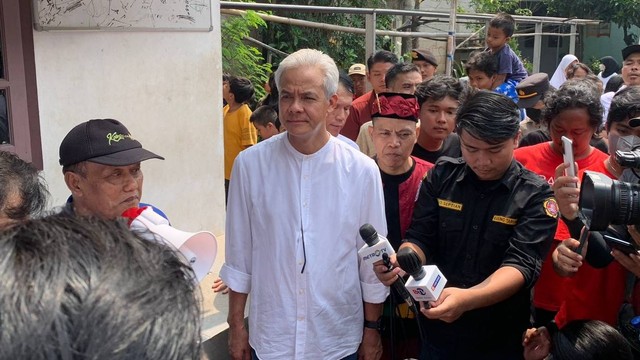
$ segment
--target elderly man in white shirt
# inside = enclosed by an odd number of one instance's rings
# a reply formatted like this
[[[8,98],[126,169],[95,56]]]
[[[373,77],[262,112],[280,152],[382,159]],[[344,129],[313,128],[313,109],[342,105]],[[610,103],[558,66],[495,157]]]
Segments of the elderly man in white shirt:
[[[291,54],[280,64],[275,76],[280,95],[280,119],[288,130],[240,153],[235,162],[231,178],[226,228],[226,260],[220,275],[230,288],[229,323],[229,351],[233,359],[358,359],[358,353],[365,359],[379,359],[381,352],[380,333],[371,325],[379,320],[388,289],[377,280],[371,266],[360,262],[356,251],[365,244],[357,232],[362,224],[370,223],[382,234],[386,233],[383,193],[379,172],[374,161],[328,133],[325,127],[326,114],[337,105],[338,70],[332,58],[316,50],[304,49]],[[250,335],[244,325],[244,311],[249,291],[252,295],[249,313]]]

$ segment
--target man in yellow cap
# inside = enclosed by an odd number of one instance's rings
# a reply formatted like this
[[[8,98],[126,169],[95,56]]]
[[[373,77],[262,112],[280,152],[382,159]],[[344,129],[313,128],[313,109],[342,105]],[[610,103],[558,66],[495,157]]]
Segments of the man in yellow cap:
[[[359,63],[354,63],[349,69],[348,74],[353,82],[354,92],[353,100],[361,96],[365,93],[366,87],[366,65]]]

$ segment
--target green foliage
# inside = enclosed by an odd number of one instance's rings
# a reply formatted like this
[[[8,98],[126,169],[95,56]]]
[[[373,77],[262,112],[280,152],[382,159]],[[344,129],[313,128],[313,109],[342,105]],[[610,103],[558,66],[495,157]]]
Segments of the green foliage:
[[[458,79],[462,78],[463,77],[468,76],[464,64],[461,62],[454,62],[453,65],[452,72],[452,76]]]
[[[519,8],[520,2],[519,0],[471,0],[470,3],[473,8],[480,13],[487,13],[492,14],[500,12],[514,13]]]
[[[267,27],[266,23],[253,11],[247,11],[244,16],[231,16],[224,19],[221,24],[222,46],[222,60],[224,72],[232,75],[245,77],[251,80],[254,85],[256,92],[256,98],[260,99],[266,95],[265,91],[262,86],[266,82],[271,71],[271,64],[265,62],[260,50],[245,43],[244,39],[255,29]]]
[[[567,17],[573,17],[593,19],[597,19],[607,23],[612,22],[623,28],[624,34],[624,40],[627,46],[638,42],[638,35],[629,32],[631,26],[640,26],[640,5],[637,0],[543,0],[548,7],[549,15]]]
[[[600,69],[600,65],[601,63],[599,59],[595,57],[591,56],[588,63],[587,63],[589,67],[594,73],[595,74],[599,74],[601,70]]]
[[[313,48],[323,51],[333,58],[340,69],[347,69],[352,64],[365,62],[368,54],[365,54],[365,39],[364,35],[322,29],[294,26],[284,24],[270,23],[268,28],[264,32],[263,37],[268,44],[288,54],[302,48]],[[282,12],[275,15],[316,22],[365,29],[365,16],[353,14],[325,13],[305,13]],[[312,5],[319,6],[349,7],[360,8],[385,8],[387,3],[383,0],[315,0]],[[376,15],[377,29],[390,29],[392,25],[392,16]],[[391,39],[377,36],[376,48],[391,50],[393,46]],[[300,0],[282,0],[277,2],[281,4],[300,4]]]

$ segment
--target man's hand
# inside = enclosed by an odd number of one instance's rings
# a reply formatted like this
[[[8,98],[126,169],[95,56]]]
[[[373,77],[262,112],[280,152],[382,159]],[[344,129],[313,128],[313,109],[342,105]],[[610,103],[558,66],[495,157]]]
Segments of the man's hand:
[[[228,338],[228,342],[229,352],[231,359],[236,360],[251,360],[251,353],[249,344],[248,339],[248,333],[243,323],[241,324],[235,325],[229,327]]]
[[[635,241],[636,245],[640,246],[640,232],[636,227],[636,225],[628,225],[627,228],[628,231],[634,241]]]
[[[526,330],[523,341],[524,353],[525,360],[544,360],[549,354],[551,346],[550,335],[546,327],[541,327],[537,329],[532,328]]]
[[[637,277],[640,277],[640,255],[636,254],[630,254],[628,255],[616,249],[612,249],[611,255],[613,256],[615,260],[619,262],[622,266],[631,272]]]
[[[557,274],[563,277],[570,277],[574,276],[582,265],[584,257],[586,254],[588,243],[588,239],[586,239],[582,249],[582,253],[578,255],[575,251],[580,244],[578,240],[571,238],[565,240],[559,245],[557,247],[552,254],[552,257],[554,268]]]
[[[363,337],[361,344],[358,351],[358,360],[379,360],[382,355],[382,345],[380,333],[376,329],[364,328]]]
[[[624,267],[631,272],[637,277],[640,277],[640,254],[626,254],[616,249],[612,249],[611,255]],[[640,232],[636,229],[635,225],[628,225],[628,231],[632,238],[635,243],[640,245]]]
[[[429,319],[438,319],[448,323],[451,323],[458,319],[462,314],[468,311],[467,304],[467,296],[468,289],[463,289],[451,287],[444,289],[438,300],[429,303],[431,307],[428,309],[424,307],[422,302],[420,311]]]
[[[215,293],[221,292],[222,294],[226,294],[230,291],[229,290],[227,286],[219,276],[214,282],[212,289],[213,289]]]
[[[391,286],[398,278],[398,276],[404,276],[405,273],[398,266],[396,259],[396,255],[395,254],[390,257],[390,261],[393,266],[393,270],[389,271],[388,267],[384,264],[382,260],[378,261],[373,264],[373,269],[378,279],[386,286]]]
[[[555,169],[555,178],[553,186],[554,194],[561,214],[567,219],[572,220],[577,217],[579,208],[578,203],[580,192],[579,178],[575,177],[564,176],[564,172],[568,167],[566,164],[562,163]],[[577,172],[577,164],[575,164],[576,170]],[[576,186],[571,186],[572,183]]]

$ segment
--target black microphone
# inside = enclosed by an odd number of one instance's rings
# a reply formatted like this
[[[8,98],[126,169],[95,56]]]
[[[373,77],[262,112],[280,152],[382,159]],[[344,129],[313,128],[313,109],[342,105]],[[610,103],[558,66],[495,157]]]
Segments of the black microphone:
[[[406,288],[410,293],[415,301],[434,301],[438,299],[447,282],[446,278],[435,265],[429,265],[423,266],[417,253],[411,248],[406,247],[400,249],[396,256],[397,261],[401,268],[409,274],[410,276],[405,285]]]
[[[418,255],[415,251],[410,248],[403,248],[398,251],[397,256],[397,261],[401,268],[410,275],[417,281],[421,280],[425,277],[426,273],[423,267],[420,259]]]
[[[413,306],[413,300],[411,295],[405,286],[402,278],[398,275],[396,275],[396,281],[391,285],[395,290],[396,292],[409,306],[411,309]],[[383,254],[383,260],[388,269],[387,273],[394,268],[390,261],[388,254]]]
[[[361,248],[358,253],[362,261],[371,265],[376,262],[383,259],[382,254],[392,255],[396,253],[388,240],[384,237],[379,235],[373,226],[367,223],[361,226],[359,230],[359,234],[365,242],[367,244]]]
[[[359,230],[360,235],[367,245],[362,248],[359,253],[363,260],[372,263],[382,259],[390,272],[393,268],[390,261],[390,255],[396,254],[395,252],[387,239],[377,233],[375,229],[372,225],[367,223],[361,226]],[[396,281],[391,285],[395,290],[411,308],[413,305],[413,300],[410,294],[404,285],[402,278],[396,275]]]

